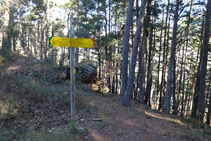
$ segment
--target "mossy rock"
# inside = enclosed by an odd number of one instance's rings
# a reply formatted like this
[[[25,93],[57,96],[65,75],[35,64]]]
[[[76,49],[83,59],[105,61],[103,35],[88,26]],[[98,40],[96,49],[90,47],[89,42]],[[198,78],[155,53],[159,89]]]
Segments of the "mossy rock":
[[[76,79],[80,80],[83,83],[88,84],[92,83],[92,81],[96,78],[97,74],[97,62],[93,61],[84,61],[86,62],[82,62],[74,68],[76,68]]]

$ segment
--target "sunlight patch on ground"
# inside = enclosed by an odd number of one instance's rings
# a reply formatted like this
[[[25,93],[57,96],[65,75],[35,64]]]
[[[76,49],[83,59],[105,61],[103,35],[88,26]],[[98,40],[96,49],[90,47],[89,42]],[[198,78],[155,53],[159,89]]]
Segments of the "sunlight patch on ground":
[[[133,126],[137,125],[138,124],[133,121],[129,119],[119,119],[119,120],[128,125]]]
[[[177,119],[172,119],[167,117],[163,117],[155,115],[149,112],[146,112],[145,110],[145,114],[146,114],[153,117],[161,119],[170,121],[181,124],[181,125],[188,126],[188,125],[183,123]],[[140,109],[140,111],[141,111],[141,110]]]
[[[4,102],[0,100],[0,115],[9,114],[16,114],[18,111],[18,109],[14,109],[11,105],[10,103],[4,103]]]
[[[89,129],[89,132],[92,137],[97,141],[101,141],[105,140],[102,136],[97,133],[96,131]]]
[[[129,119],[123,121],[128,125],[135,126],[136,124],[136,123]]]
[[[92,106],[95,106],[93,102],[88,103]]]
[[[18,111],[18,109],[14,108],[14,103],[13,103],[10,101],[9,100],[3,91],[0,90],[0,117],[6,115],[12,115],[17,113]],[[6,98],[8,100],[5,101]],[[10,99],[12,99],[11,97]]]
[[[7,71],[16,70],[20,68],[20,66],[18,65],[16,66],[9,66],[7,70]]]

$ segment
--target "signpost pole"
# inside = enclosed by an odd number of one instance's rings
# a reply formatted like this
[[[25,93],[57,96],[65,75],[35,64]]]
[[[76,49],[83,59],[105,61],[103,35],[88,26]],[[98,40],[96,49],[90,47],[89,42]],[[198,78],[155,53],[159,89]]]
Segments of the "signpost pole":
[[[85,38],[74,39],[74,27],[73,27],[71,22],[72,21],[69,21],[68,23],[70,34],[69,32],[70,37],[67,38],[63,37],[49,37],[49,46],[52,47],[70,47],[70,61],[69,59],[70,65],[70,94],[71,112],[71,129],[73,129],[75,128],[74,123],[75,125],[75,75],[76,73],[74,63],[74,48],[77,47],[77,48],[81,47],[86,48],[94,48],[95,46],[95,39],[91,39]],[[70,20],[71,19],[69,18],[67,19]],[[69,17],[69,15],[67,16]],[[70,22],[70,25],[69,24],[69,23]]]
[[[70,86],[71,102],[71,129],[74,129],[75,128],[74,123],[75,125],[75,77],[74,68],[75,70],[74,61],[74,26],[73,28],[72,24],[70,24],[70,37],[73,38],[73,46],[70,45]]]

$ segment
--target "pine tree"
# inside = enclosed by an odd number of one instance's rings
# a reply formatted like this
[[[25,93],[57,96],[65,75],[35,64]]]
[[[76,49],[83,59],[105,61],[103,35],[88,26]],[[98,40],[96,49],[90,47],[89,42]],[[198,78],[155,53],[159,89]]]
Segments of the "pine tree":
[[[203,43],[201,50],[202,54],[202,61],[200,77],[200,83],[198,105],[198,116],[201,122],[203,122],[205,109],[205,95],[206,79],[206,72],[207,66],[208,52],[209,42],[210,26],[211,10],[211,0],[208,0],[207,5],[207,9],[205,25],[205,30],[204,34]]]
[[[10,0],[5,0],[5,7],[4,5],[5,9],[5,14],[4,12],[5,17],[4,21],[3,34],[2,48],[1,48],[0,52],[4,54],[4,55],[8,55],[11,50],[11,44],[10,31],[9,27],[10,15]]]
[[[123,106],[127,106],[127,95],[125,95],[127,84],[128,74],[127,70],[128,72],[128,57],[129,43],[130,29],[132,17],[132,13],[133,9],[134,0],[130,0],[128,7],[127,16],[126,24],[125,28],[124,37],[123,47],[122,64],[122,89],[121,93],[122,97],[121,99],[122,99],[121,105]]]
[[[138,49],[138,45],[140,41],[140,38],[143,24],[144,20],[145,9],[146,5],[146,0],[142,0],[140,10],[139,20],[138,21],[137,28],[136,30],[134,43],[132,51],[131,59],[129,71],[129,77],[126,90],[125,93],[126,101],[126,105],[124,106],[131,107],[131,103],[130,103],[132,92],[133,84],[134,80],[135,70],[137,55]]]
[[[177,43],[176,34],[177,36],[177,28],[178,16],[178,12],[180,0],[177,0],[176,3],[176,7],[174,15],[174,19],[173,34],[172,41],[171,52],[170,56],[168,69],[168,73],[167,88],[165,96],[164,109],[163,109],[164,111],[169,113],[170,111],[170,105],[172,84],[173,80],[172,69],[173,63],[175,59],[175,50]]]

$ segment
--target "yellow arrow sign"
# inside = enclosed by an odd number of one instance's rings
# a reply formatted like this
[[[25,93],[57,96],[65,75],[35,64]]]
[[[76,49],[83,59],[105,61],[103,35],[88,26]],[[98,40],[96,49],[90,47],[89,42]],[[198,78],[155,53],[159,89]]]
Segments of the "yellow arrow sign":
[[[49,37],[49,46],[51,47],[75,47],[80,48],[78,47],[85,48],[94,48],[95,46],[95,39],[85,38],[74,38],[58,37]],[[74,42],[74,46],[73,45]]]
[[[49,46],[54,47],[70,47],[70,38],[60,37],[49,37]]]
[[[74,43],[74,47],[81,48],[79,47],[86,48],[95,48],[95,39],[83,38],[73,38],[75,39],[71,38],[71,46],[73,46],[73,41]]]

